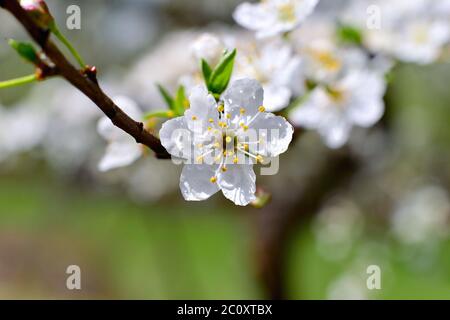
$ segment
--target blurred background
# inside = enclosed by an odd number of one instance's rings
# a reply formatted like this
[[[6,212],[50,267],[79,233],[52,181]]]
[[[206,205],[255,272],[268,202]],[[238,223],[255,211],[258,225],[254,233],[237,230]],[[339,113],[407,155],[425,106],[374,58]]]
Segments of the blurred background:
[[[429,66],[399,64],[393,69],[386,98],[386,113],[379,125],[367,130],[355,130],[348,146],[334,152],[326,148],[316,133],[306,131],[281,158],[280,172],[277,176],[258,177],[257,183],[272,193],[272,202],[262,209],[236,207],[220,195],[201,203],[184,202],[178,188],[180,168],[167,161],[155,160],[150,154],[129,167],[101,174],[96,168],[107,144],[96,133],[96,123],[101,115],[96,107],[68,84],[60,79],[0,91],[0,298],[33,298],[192,299],[256,299],[274,297],[297,299],[450,299],[450,90],[450,62],[445,60]],[[174,89],[177,78],[193,66],[188,46],[202,31],[234,28],[232,13],[239,0],[88,0],[75,2],[81,9],[81,30],[62,30],[88,62],[98,66],[101,84],[109,95],[130,95],[144,110],[160,109],[163,105],[155,87],[156,81]],[[0,41],[0,79],[5,80],[34,71],[10,49],[6,41]],[[21,26],[5,12],[0,11],[0,38],[28,39]],[[66,289],[66,267],[77,264],[81,268],[82,291]],[[66,8],[75,1],[47,0],[49,7],[61,26],[65,26]],[[379,265],[382,272],[382,290],[367,290],[368,265]],[[323,0],[323,11],[346,2]]]

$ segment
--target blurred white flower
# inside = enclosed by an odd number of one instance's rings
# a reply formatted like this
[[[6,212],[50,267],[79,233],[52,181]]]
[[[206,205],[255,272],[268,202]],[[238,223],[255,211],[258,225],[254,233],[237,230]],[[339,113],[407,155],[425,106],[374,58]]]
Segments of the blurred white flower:
[[[267,37],[291,31],[297,27],[313,12],[319,0],[265,0],[255,4],[246,2],[239,5],[234,12],[233,16],[237,23],[246,28],[257,32],[257,37]]]
[[[337,260],[345,258],[349,253],[356,241],[362,230],[362,225],[363,219],[359,210],[353,202],[345,199],[339,199],[327,205],[318,215],[313,225],[313,229],[316,240],[317,248],[322,257],[328,260]]]
[[[250,78],[254,78],[262,84],[264,91],[264,104],[268,111],[272,112],[280,110],[288,106],[292,95],[292,91],[293,83],[301,72],[301,58],[293,54],[293,50],[288,43],[281,41],[273,41],[260,45],[254,44],[248,47],[238,51],[233,79]],[[300,87],[304,84],[299,80],[300,83],[296,83],[297,87],[297,94],[302,93],[304,89]]]
[[[367,288],[364,279],[358,275],[349,273],[345,273],[334,281],[332,282],[327,291],[327,299],[332,300],[364,300],[368,299]]]
[[[293,135],[293,128],[285,119],[266,112],[263,106],[263,89],[257,81],[248,79],[241,79],[233,82],[223,96],[224,105],[216,103],[214,97],[207,92],[206,88],[199,86],[193,89],[189,98],[190,102],[190,109],[186,110],[184,116],[172,119],[164,123],[160,131],[160,139],[167,151],[175,157],[186,160],[180,179],[180,188],[185,200],[196,201],[204,200],[221,190],[224,196],[236,204],[244,206],[255,200],[256,178],[253,168],[253,164],[262,162],[265,158],[275,157],[286,151]],[[250,130],[265,130],[265,136],[250,136],[246,133]],[[279,131],[277,136],[267,134],[272,129]]]
[[[203,59],[207,61],[210,66],[215,66],[219,61],[225,49],[225,46],[218,36],[208,33],[204,33],[197,38],[191,46],[191,50],[192,54],[195,59],[195,63],[199,64],[200,60]]]
[[[97,129],[99,133],[104,139],[108,141],[108,145],[104,155],[98,165],[99,171],[107,171],[112,169],[129,165],[142,156],[144,151],[143,146],[139,144],[130,136],[122,130],[113,125],[110,119],[105,116],[98,121]],[[118,96],[112,100],[127,114],[132,118],[137,121],[142,118],[142,112],[134,101],[127,97],[123,96]]]
[[[291,112],[289,116],[292,121],[295,125],[317,130],[324,139],[326,144],[331,148],[339,148],[347,142],[352,128],[355,125],[363,127],[369,127],[375,124],[382,116],[384,112],[384,106],[383,97],[386,89],[386,85],[383,76],[376,72],[365,70],[354,70],[333,84],[326,86],[319,86],[309,93],[305,102]]]
[[[30,105],[21,105],[10,109],[6,109],[0,106],[0,161],[21,152],[29,151],[41,142],[45,134],[47,126],[47,118],[44,112]]]
[[[426,186],[415,191],[409,194],[403,199],[400,202],[392,217],[392,230],[395,236],[401,241],[408,244],[416,244],[444,238],[448,236],[450,216],[450,204],[448,196],[445,190],[436,186]]]
[[[350,7],[343,13],[341,18],[347,23],[357,26],[363,34],[364,45],[370,50],[374,52],[387,54],[402,61],[423,64],[428,64],[436,61],[441,54],[443,46],[450,41],[450,24],[448,3],[432,0],[417,0],[413,1],[401,0],[390,1],[386,0],[361,1],[354,1]],[[371,5],[379,9],[378,28],[367,28],[367,9]]]

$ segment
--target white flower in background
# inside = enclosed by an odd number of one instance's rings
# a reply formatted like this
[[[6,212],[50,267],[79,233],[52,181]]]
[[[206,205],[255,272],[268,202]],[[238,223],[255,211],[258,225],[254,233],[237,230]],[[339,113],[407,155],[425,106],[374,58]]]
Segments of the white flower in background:
[[[286,43],[282,41],[273,41],[260,46],[253,44],[248,48],[244,48],[238,51],[233,79],[247,78],[251,78],[255,79],[262,84],[264,91],[264,104],[268,111],[272,112],[280,110],[288,106],[292,95],[293,81],[301,72],[301,60],[299,56],[294,55],[291,47]],[[296,83],[298,89],[297,94],[303,93],[303,81],[298,81],[301,83]]]
[[[98,132],[104,139],[108,141],[108,145],[105,154],[99,163],[98,167],[100,171],[107,171],[116,168],[126,166],[132,163],[142,156],[144,151],[143,147],[139,144],[130,136],[122,130],[113,125],[110,119],[105,116],[99,120],[97,127]],[[118,96],[113,99],[116,104],[128,115],[135,120],[138,120],[142,118],[142,112],[133,100],[124,96]]]
[[[190,109],[186,110],[184,116],[172,119],[164,123],[160,131],[160,138],[163,145],[172,156],[186,160],[180,179],[180,188],[184,198],[191,201],[205,200],[220,190],[226,197],[237,205],[246,205],[255,200],[256,178],[253,168],[253,164],[263,162],[286,151],[292,138],[293,128],[284,118],[266,112],[262,105],[264,92],[258,81],[247,79],[233,81],[223,96],[223,104],[217,104],[213,96],[209,94],[204,87],[200,86],[193,89],[190,98]],[[260,135],[251,135],[255,132]]]
[[[336,36],[336,24],[331,18],[315,18],[304,24],[302,28],[298,29],[289,36],[289,40],[293,45],[297,54],[303,58],[303,71],[301,76],[313,81],[323,83],[330,83],[343,76],[350,70],[367,68],[369,61],[367,54],[358,48],[350,46],[341,46]]]
[[[324,139],[326,144],[331,148],[339,148],[347,142],[352,128],[355,125],[363,127],[369,127],[375,124],[382,116],[384,112],[384,105],[383,98],[386,88],[385,82],[383,76],[376,72],[370,71],[355,70],[333,84],[326,87],[322,86],[316,87],[308,96],[305,102],[290,113],[290,118],[295,125],[317,130]]]
[[[404,197],[400,202],[392,217],[392,229],[395,236],[401,241],[408,244],[416,244],[447,237],[449,228],[450,208],[450,203],[447,192],[439,186],[427,186],[418,189]]]
[[[48,120],[44,112],[29,105],[21,105],[10,109],[5,109],[0,106],[0,161],[5,159],[18,153],[29,151],[31,150],[39,144],[45,136]]]
[[[421,64],[427,64],[435,62],[439,57],[441,55],[443,46],[450,40],[450,22],[417,20],[415,21],[411,21],[400,29],[392,41],[399,41],[392,48],[392,54],[399,60]]]
[[[233,16],[237,23],[246,28],[257,32],[257,37],[267,37],[291,31],[297,27],[313,12],[319,0],[264,0],[256,4],[246,2],[239,5],[234,12]]]
[[[225,45],[220,39],[220,38],[212,34],[208,33],[204,33],[195,40],[191,47],[191,51],[197,65],[201,59],[206,60],[210,66],[215,66],[219,61],[225,49]]]
[[[371,51],[386,54],[402,61],[423,64],[428,64],[436,61],[441,54],[443,46],[450,41],[450,21],[448,17],[447,5],[443,2],[432,0],[417,0],[413,1],[401,0],[392,1],[382,0],[361,1],[353,1],[351,6],[343,13],[341,18],[345,23],[356,26],[360,29],[363,34],[364,45]],[[368,28],[366,24],[368,19],[367,10],[370,5],[379,8],[378,28]]]

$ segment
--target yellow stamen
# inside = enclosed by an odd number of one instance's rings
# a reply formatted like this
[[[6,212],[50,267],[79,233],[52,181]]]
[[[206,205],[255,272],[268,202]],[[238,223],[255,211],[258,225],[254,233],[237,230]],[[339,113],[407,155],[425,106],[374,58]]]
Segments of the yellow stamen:
[[[245,114],[246,110],[243,108],[240,109],[240,114]]]
[[[214,119],[210,118],[209,119],[208,121],[211,123],[214,123]]]
[[[230,143],[232,140],[233,139],[229,136],[228,135],[225,139],[226,143]]]
[[[256,159],[257,163],[258,163],[262,164],[264,160],[264,159],[261,155],[257,155],[255,159]]]
[[[266,110],[264,106],[260,106],[258,109],[258,111],[262,113],[262,112],[266,112],[264,111]]]
[[[231,119],[231,114],[226,114],[226,118],[229,119]]]
[[[217,177],[214,176],[210,178],[210,182],[212,183],[216,183],[217,181]]]
[[[238,157],[236,157],[233,159],[233,163],[236,164],[238,163]]]
[[[195,120],[193,121],[197,120],[197,118],[194,114],[194,116],[192,116],[192,120]]]
[[[217,108],[217,109],[219,112],[223,112],[224,110],[224,106],[223,105],[219,105]]]
[[[221,168],[222,172],[226,172],[227,171],[227,167],[224,166]]]

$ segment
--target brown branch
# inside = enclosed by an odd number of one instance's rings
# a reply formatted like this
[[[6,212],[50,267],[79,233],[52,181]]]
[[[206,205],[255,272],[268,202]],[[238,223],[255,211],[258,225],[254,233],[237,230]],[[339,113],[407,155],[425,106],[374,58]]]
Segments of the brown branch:
[[[22,8],[17,0],[0,0],[0,5],[14,16],[23,26],[34,40],[42,49],[45,54],[53,63],[61,76],[82,92],[99,107],[106,116],[111,119],[112,123],[133,137],[136,141],[148,147],[153,150],[158,158],[167,159],[171,157],[161,144],[160,140],[147,131],[144,127],[143,123],[135,121],[125,113],[102,91],[97,82],[95,75],[95,69],[88,67],[80,72],[70,63],[59,49],[50,39],[50,31],[41,27],[33,21],[26,11]]]
[[[260,211],[255,212],[256,226],[256,239],[255,243],[257,275],[267,299],[288,299],[288,287],[287,278],[290,243],[301,222],[316,214],[325,199],[336,190],[348,184],[357,171],[359,163],[346,152],[337,152],[329,151],[326,163],[315,171],[305,182],[306,187],[299,192],[291,201],[283,202],[273,202]]]

